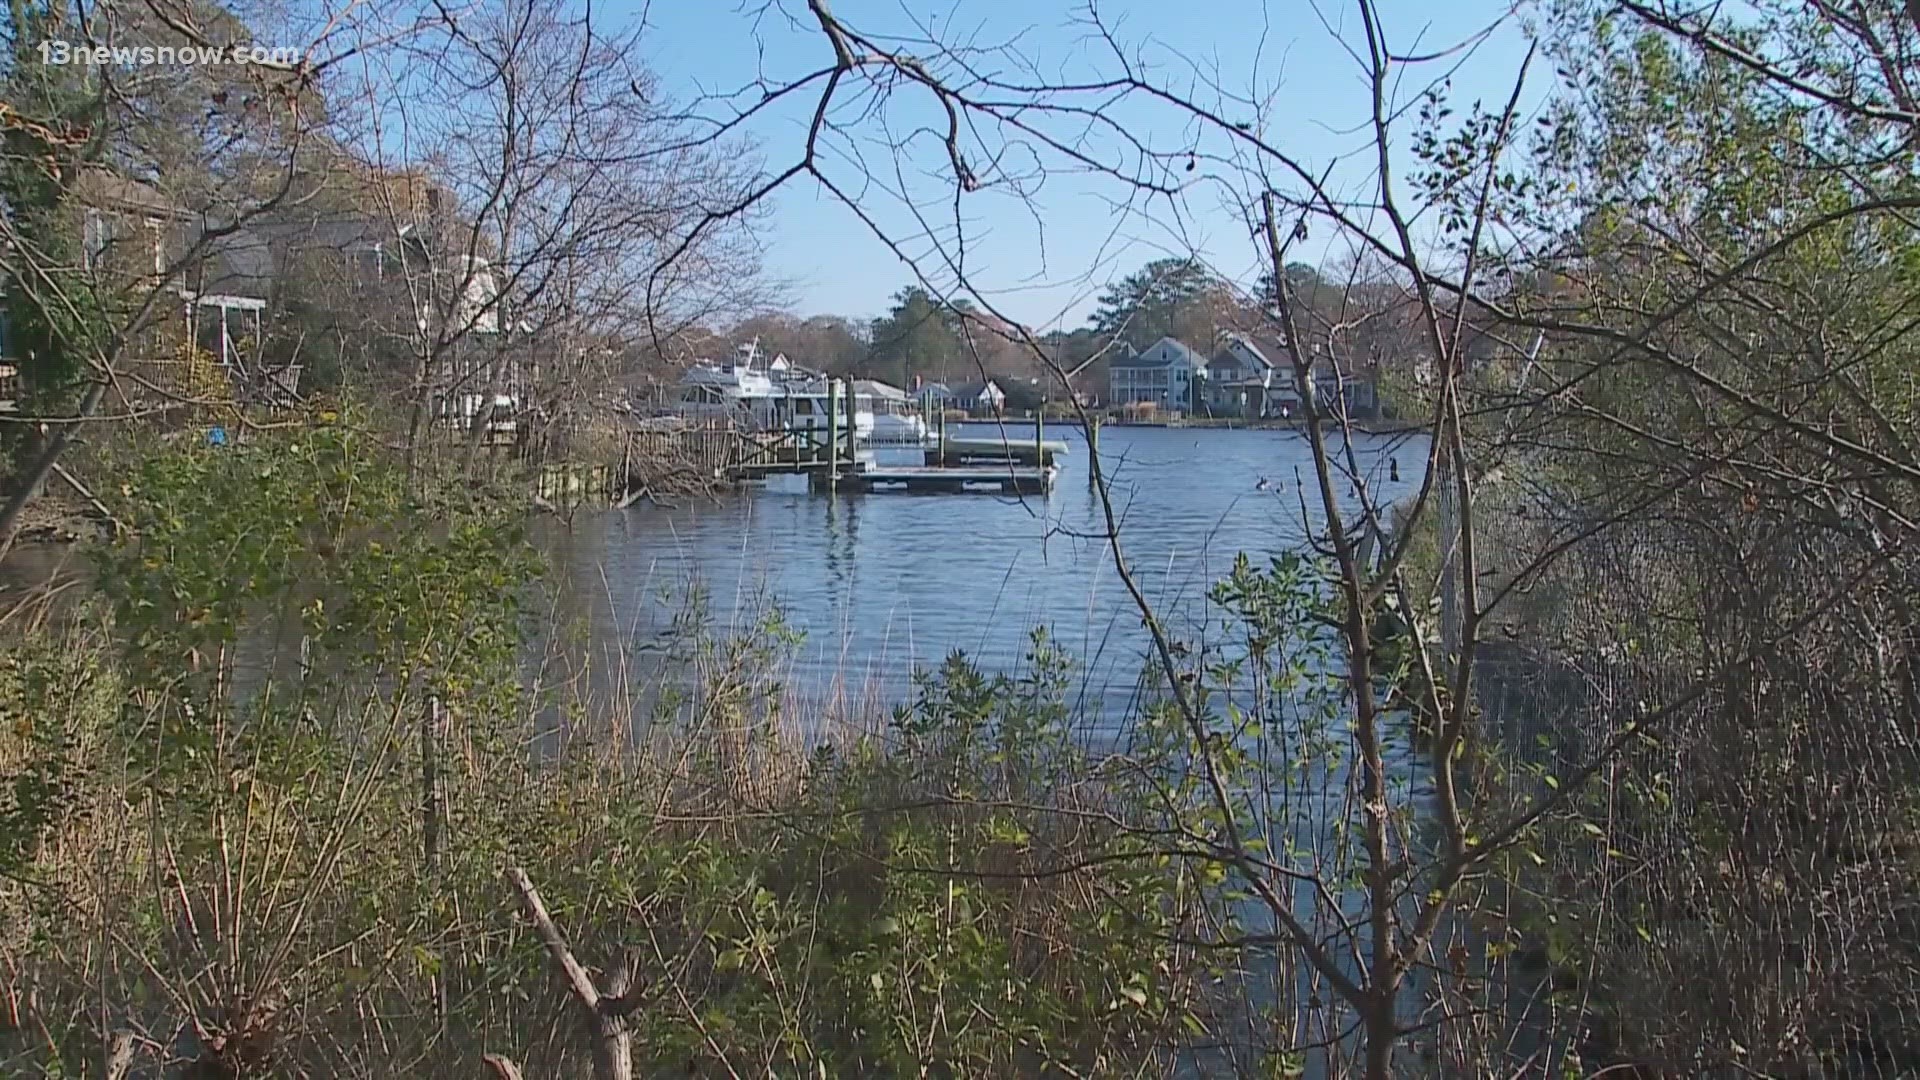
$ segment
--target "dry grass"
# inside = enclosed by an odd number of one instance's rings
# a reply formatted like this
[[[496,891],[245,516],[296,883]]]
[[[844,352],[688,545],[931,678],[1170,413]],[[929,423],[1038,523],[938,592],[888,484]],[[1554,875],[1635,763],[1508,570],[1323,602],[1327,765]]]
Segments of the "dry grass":
[[[974,1064],[972,1075],[1033,1075],[1039,1050],[1011,1034],[1051,1016],[1019,1012],[1043,987],[1061,1000],[1112,999],[1113,943],[1087,937],[1086,918],[1114,903],[1100,870],[1058,871],[1112,840],[1091,789],[1064,787],[1010,818],[989,786],[958,799],[936,782],[950,767],[895,759],[879,700],[858,695],[811,703],[791,693],[776,647],[753,636],[701,641],[663,659],[621,654],[619,671],[572,670],[537,716],[565,720],[559,734],[516,722],[524,752],[505,754],[474,717],[451,715],[442,765],[446,842],[433,871],[422,864],[415,699],[370,684],[318,694],[255,695],[262,708],[187,719],[208,726],[205,752],[158,767],[132,729],[154,734],[180,703],[114,681],[114,642],[99,623],[22,617],[9,625],[8,682],[1,682],[0,777],[58,757],[79,766],[41,834],[0,887],[0,1073],[92,1068],[113,1031],[133,1032],[138,1066],[306,1076],[478,1075],[481,1052],[507,1050],[534,1077],[577,1068],[585,1046],[497,876],[507,861],[527,867],[589,964],[627,955],[653,988],[641,1059],[684,1054],[717,1074],[761,1075],[797,1060],[856,1061],[901,1038]],[[960,987],[975,963],[1008,964],[1021,976],[969,1023],[1009,1032],[983,1042],[929,999],[860,1004],[841,981],[868,982],[826,943],[843,939],[896,955],[903,977],[923,965]],[[1077,1020],[1053,1015],[1047,1053],[1149,1064],[1165,1018],[1096,1013]],[[635,715],[641,681],[658,691],[670,672],[684,695]],[[875,1033],[842,1009],[893,1009],[900,1031]],[[880,914],[922,928],[916,940],[872,936]],[[989,823],[1018,819],[1026,841],[980,843]],[[974,896],[975,913],[955,913],[953,896]],[[324,699],[335,711],[322,722],[306,710]],[[66,725],[50,742],[49,717]]]

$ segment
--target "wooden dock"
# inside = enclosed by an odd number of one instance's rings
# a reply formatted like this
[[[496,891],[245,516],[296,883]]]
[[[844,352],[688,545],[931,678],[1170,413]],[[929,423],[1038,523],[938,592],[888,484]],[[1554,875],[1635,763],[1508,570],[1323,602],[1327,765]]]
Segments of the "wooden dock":
[[[763,478],[769,475],[824,469],[830,464],[826,439],[807,432],[749,432],[726,426],[688,426],[684,427],[635,430],[628,435],[628,460],[667,461],[699,472],[715,480],[734,481]],[[849,463],[849,451],[843,445],[839,456],[843,464]]]
[[[646,486],[642,471],[666,466],[727,483],[755,482],[779,475],[806,475],[813,490],[864,492],[1046,494],[1058,473],[1057,458],[1067,452],[1066,442],[1045,440],[1043,426],[1037,422],[1032,440],[990,437],[948,438],[943,421],[933,446],[925,448],[924,465],[879,466],[871,453],[859,450],[849,424],[842,426],[837,392],[830,389],[824,428],[794,428],[778,431],[750,431],[724,424],[659,423],[630,431],[619,472],[628,491]]]

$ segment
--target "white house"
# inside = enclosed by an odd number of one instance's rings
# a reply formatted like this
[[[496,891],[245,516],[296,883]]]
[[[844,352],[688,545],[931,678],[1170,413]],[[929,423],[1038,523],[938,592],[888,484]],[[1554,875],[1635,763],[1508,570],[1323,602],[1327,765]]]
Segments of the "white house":
[[[998,413],[1005,407],[1006,395],[994,381],[989,379],[983,382],[972,382],[951,388],[951,406],[976,415]]]
[[[1163,337],[1148,348],[1131,356],[1115,356],[1109,362],[1110,404],[1116,406],[1148,402],[1161,408],[1190,412],[1193,408],[1195,383],[1208,377],[1206,361],[1182,342],[1170,337]]]

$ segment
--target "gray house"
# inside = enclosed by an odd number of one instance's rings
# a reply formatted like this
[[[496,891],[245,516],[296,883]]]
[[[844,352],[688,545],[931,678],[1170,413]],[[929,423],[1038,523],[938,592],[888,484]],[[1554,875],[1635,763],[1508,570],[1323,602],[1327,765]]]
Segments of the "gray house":
[[[1317,405],[1325,410],[1357,417],[1371,417],[1379,414],[1379,402],[1375,369],[1358,372],[1341,370],[1334,362],[1323,357],[1315,360],[1313,371],[1315,400]]]
[[[953,390],[945,382],[926,382],[917,386],[914,395],[916,402],[924,409],[930,411],[955,408]]]
[[[1150,404],[1160,408],[1188,412],[1193,411],[1195,383],[1208,377],[1206,360],[1183,343],[1171,337],[1164,337],[1145,350],[1130,356],[1116,356],[1109,361],[1110,405]]]
[[[967,383],[952,388],[950,407],[964,410],[975,415],[993,414],[1003,410],[1007,396],[994,381],[990,379],[984,381]]]
[[[1298,396],[1293,392],[1291,371],[1274,364],[1255,343],[1240,335],[1230,334],[1222,337],[1220,347],[1207,367],[1204,396],[1206,406],[1214,415],[1258,418],[1274,413],[1287,413],[1298,406]]]

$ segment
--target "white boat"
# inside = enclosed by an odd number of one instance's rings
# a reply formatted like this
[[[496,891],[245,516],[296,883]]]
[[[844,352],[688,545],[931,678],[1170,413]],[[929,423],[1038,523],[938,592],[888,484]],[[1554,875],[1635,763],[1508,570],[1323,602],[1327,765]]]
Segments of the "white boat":
[[[874,414],[872,430],[869,442],[879,445],[922,447],[927,443],[930,434],[928,426],[923,419],[917,416],[880,412]]]
[[[729,364],[697,363],[682,374],[673,411],[682,417],[726,419],[750,431],[826,431],[829,426],[829,403],[837,398],[841,415],[838,426],[859,441],[871,440],[876,426],[872,401],[850,391],[847,382],[797,368],[778,356],[766,369],[758,366],[758,341],[740,347],[736,362]]]
[[[874,420],[872,433],[868,441],[875,445],[923,447],[931,430],[926,422],[916,414],[913,400],[904,390],[881,381],[870,379],[855,379],[852,384],[857,409],[873,412]]]

